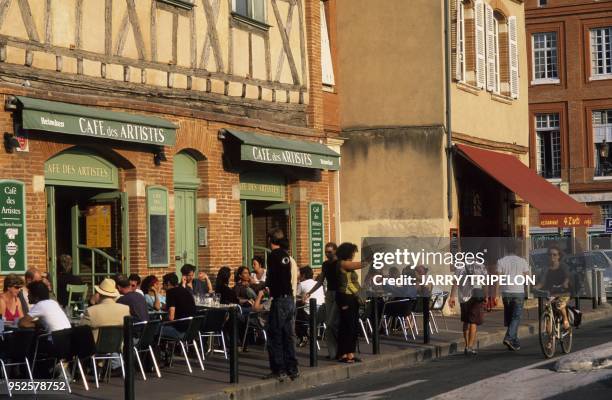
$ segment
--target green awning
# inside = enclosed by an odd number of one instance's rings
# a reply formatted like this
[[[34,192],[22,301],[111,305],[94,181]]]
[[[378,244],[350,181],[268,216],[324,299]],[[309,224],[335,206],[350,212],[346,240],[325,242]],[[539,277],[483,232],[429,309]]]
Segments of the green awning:
[[[224,129],[221,133],[227,133],[241,142],[240,149],[241,160],[248,161],[271,164],[277,164],[308,168],[328,170],[338,170],[340,166],[339,163],[340,155],[324,145],[316,142],[289,139],[261,134],[241,132],[231,129]]]
[[[167,120],[155,117],[118,112],[66,103],[29,98],[20,96],[15,96],[22,113],[22,127],[26,130],[35,130],[77,135],[106,139],[132,142],[162,146],[174,146],[176,139],[176,126]]]

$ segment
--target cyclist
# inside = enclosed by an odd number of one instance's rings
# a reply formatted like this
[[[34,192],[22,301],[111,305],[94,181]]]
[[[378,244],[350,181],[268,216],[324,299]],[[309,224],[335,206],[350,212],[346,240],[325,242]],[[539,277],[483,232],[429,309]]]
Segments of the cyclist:
[[[551,246],[548,251],[549,260],[549,264],[543,276],[543,280],[536,285],[536,289],[544,290],[550,292],[555,298],[556,308],[561,312],[563,320],[563,329],[569,329],[569,324],[567,308],[567,303],[569,300],[569,281],[570,275],[565,265],[561,263],[561,252],[559,248],[555,246]]]

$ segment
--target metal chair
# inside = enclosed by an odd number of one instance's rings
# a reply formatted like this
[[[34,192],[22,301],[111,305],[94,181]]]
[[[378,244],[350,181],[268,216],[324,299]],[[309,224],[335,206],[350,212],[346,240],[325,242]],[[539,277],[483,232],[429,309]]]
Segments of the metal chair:
[[[71,313],[75,304],[79,311],[83,311],[86,307],[86,301],[88,290],[88,285],[86,284],[81,285],[67,284],[66,289],[68,293],[68,300],[67,307]]]
[[[73,377],[74,375],[74,369],[78,367],[85,389],[89,391],[89,386],[80,360],[89,358],[95,355],[96,351],[96,347],[91,327],[87,325],[80,326],[72,327],[71,342],[71,358],[75,361],[73,371]]]
[[[36,361],[44,360],[42,359],[38,359],[39,349],[47,356],[45,359],[53,359],[55,366],[59,365],[69,393],[72,393],[70,385],[70,381],[64,363],[72,360],[74,354],[72,348],[72,339],[73,327],[44,334],[38,336],[35,349],[33,360],[32,370],[35,370]]]
[[[146,321],[135,323],[134,326],[142,328],[139,335],[137,344],[133,347],[136,357],[144,381],[148,380],[147,379],[140,355],[142,353],[148,353],[151,358],[158,378],[162,378],[155,355],[152,348],[156,341],[160,332],[161,324],[161,320],[152,320],[150,321]]]
[[[414,341],[416,339],[415,331],[418,335],[418,329],[416,326],[416,322],[414,318],[414,309],[416,304],[416,300],[411,298],[401,298],[385,302],[383,306],[381,324],[384,324],[385,332],[388,337],[389,333],[389,325],[395,322],[399,322],[405,340],[408,341],[407,328],[409,328]]]
[[[120,362],[123,378],[125,379],[125,367],[122,354],[123,336],[123,326],[105,326],[97,328],[98,335],[95,347],[95,354],[91,356],[95,378],[96,388],[99,388],[99,381],[97,369],[97,360],[105,360],[107,363],[106,374],[108,382],[110,371],[110,363],[107,361],[114,359],[118,359]]]
[[[170,365],[171,367],[174,357],[174,351],[177,343],[180,344],[189,372],[193,374],[193,371],[187,353],[189,346],[193,346],[202,371],[205,370],[202,357],[201,358],[198,343],[200,329],[204,323],[206,318],[205,316],[197,316],[195,317],[188,317],[177,320],[165,322],[162,325],[162,329],[159,341],[163,340],[169,343],[173,343],[172,354],[170,360]],[[187,323],[186,330],[178,337],[173,337],[164,335],[163,327],[183,324]]]
[[[208,338],[208,351],[213,353],[218,352],[224,354],[225,359],[228,359],[227,349],[224,335],[223,328],[228,318],[228,311],[224,309],[207,309],[204,314],[206,318],[200,330],[199,336],[200,346],[202,350],[202,356],[204,360],[204,348],[203,338]],[[222,346],[222,350],[214,349],[213,338],[217,338],[218,343]]]
[[[0,358],[1,376],[6,381],[9,397],[12,397],[12,392],[6,367],[18,366],[25,365],[29,376],[29,380],[33,383],[33,376],[28,357],[28,353],[34,340],[34,330],[20,330],[16,331],[11,331],[0,334]],[[33,393],[36,394],[35,388]]]
[[[416,324],[416,317],[420,317],[423,318],[424,305],[425,297],[418,297],[412,314],[412,318],[415,324],[416,329],[418,335],[418,328]],[[429,331],[432,333],[438,333],[438,329],[435,320],[431,311],[433,304],[431,297],[429,300],[429,309],[430,309],[429,313],[430,317],[429,324]],[[432,321],[433,323],[433,329],[432,329]]]
[[[264,352],[267,347],[267,334],[264,325],[261,323],[258,312],[250,312],[247,317],[246,324],[243,337],[242,346],[243,350],[245,348],[246,340],[250,328],[254,333],[260,332],[264,339]]]
[[[447,322],[445,316],[443,312],[444,307],[449,296],[449,292],[445,291],[440,293],[435,294],[432,300],[430,311],[430,314],[435,327],[436,327],[436,332],[438,332],[437,324],[436,321],[435,316],[436,312],[443,320],[445,326],[445,330],[449,331],[448,330]]]

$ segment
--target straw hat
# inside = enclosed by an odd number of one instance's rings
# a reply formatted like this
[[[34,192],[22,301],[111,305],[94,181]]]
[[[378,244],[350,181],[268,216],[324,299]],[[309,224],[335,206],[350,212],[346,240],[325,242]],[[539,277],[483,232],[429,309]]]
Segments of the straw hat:
[[[116,284],[114,280],[109,278],[105,278],[100,284],[95,286],[95,290],[99,293],[104,296],[111,297],[118,297],[119,293],[116,287]]]

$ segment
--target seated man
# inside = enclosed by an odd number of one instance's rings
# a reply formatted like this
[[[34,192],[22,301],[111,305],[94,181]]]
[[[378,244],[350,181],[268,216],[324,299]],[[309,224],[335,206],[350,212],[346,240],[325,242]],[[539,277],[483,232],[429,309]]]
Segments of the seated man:
[[[193,316],[197,313],[193,295],[184,287],[179,284],[177,275],[174,273],[169,273],[163,276],[163,286],[166,291],[166,302],[168,314],[168,320],[172,321]],[[164,325],[162,328],[162,336],[175,339],[181,339],[189,323],[178,323],[176,324]]]
[[[570,276],[566,266],[560,262],[561,258],[561,252],[559,248],[555,247],[550,247],[548,254],[550,261],[549,265],[543,276],[543,280],[536,285],[535,288],[547,291],[553,296],[555,296],[556,301],[554,303],[563,316],[563,329],[569,329],[569,323],[567,309],[567,302],[569,299],[569,280]]]
[[[100,284],[94,287],[99,296],[99,300],[97,304],[87,308],[82,318],[81,323],[85,325],[91,325],[94,336],[94,339],[97,340],[98,332],[98,328],[102,326],[123,326],[123,321],[124,317],[130,315],[130,310],[128,306],[123,304],[117,304],[116,300],[119,295],[114,279],[106,278]]]
[[[130,280],[123,275],[119,275],[115,278],[118,290],[121,295],[117,300],[117,303],[129,306],[130,313],[134,318],[134,322],[140,322],[149,321],[149,316],[147,308],[147,304],[144,296],[135,291],[134,287],[132,285]]]
[[[55,300],[51,300],[49,290],[45,283],[40,280],[38,281],[32,281],[27,285],[28,295],[28,301],[32,305],[26,315],[20,319],[18,324],[20,328],[35,328],[37,319],[41,322],[44,328],[48,332],[53,332],[59,330],[71,328],[70,322],[61,307]]]
[[[195,278],[196,267],[190,264],[184,264],[181,269],[182,279],[181,286],[185,288],[190,292],[192,296],[203,296],[208,293],[212,293],[212,285],[208,277],[205,273],[200,274],[204,280],[196,279]]]
[[[139,275],[135,273],[131,274],[130,274],[128,279],[129,279],[130,286],[132,290],[133,291],[143,296],[144,296],[144,292],[140,289],[141,283],[141,279]]]

